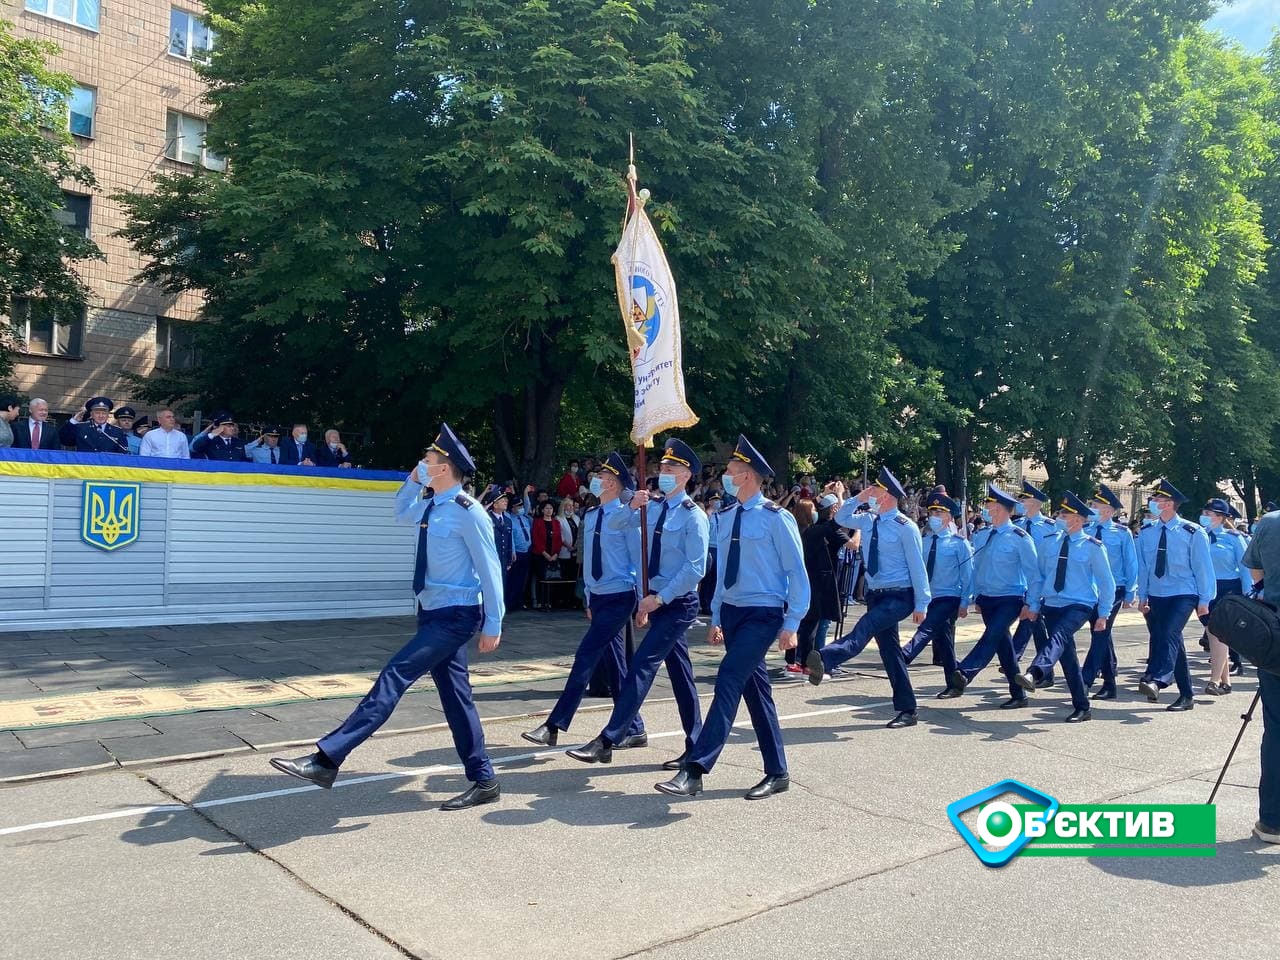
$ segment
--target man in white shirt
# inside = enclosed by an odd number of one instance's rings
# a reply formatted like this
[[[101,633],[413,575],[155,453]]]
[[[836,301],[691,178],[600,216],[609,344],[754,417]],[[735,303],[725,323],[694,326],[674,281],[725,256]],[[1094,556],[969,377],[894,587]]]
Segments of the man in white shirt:
[[[140,451],[140,456],[160,457],[180,459],[190,459],[188,437],[177,427],[175,414],[169,409],[162,409],[156,416],[157,427],[150,430],[143,436]]]

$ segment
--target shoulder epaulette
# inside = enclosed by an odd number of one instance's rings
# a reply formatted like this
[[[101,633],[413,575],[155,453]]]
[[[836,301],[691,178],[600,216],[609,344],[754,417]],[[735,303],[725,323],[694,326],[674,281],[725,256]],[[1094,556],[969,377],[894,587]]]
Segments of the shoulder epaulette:
[[[686,499],[682,505],[684,509],[689,510],[695,509],[696,505],[692,499]]]
[[[721,508],[716,514],[723,514],[728,512],[732,510],[740,504],[735,502]]]
[[[778,513],[783,509],[773,501],[767,500],[761,505],[767,510],[773,513]]]
[[[1086,540],[1099,546],[1103,546],[1101,539],[1093,537],[1086,536]]]
[[[1019,526],[1013,524],[1013,529],[1017,535],[1025,538],[1029,536],[1026,530]]]
[[[455,497],[454,502],[465,509],[468,509],[477,504],[477,501],[465,494],[459,494]]]
[[[900,514],[893,519],[899,524],[909,524],[910,522],[907,517]]]
[[[1193,535],[1201,529],[1199,526],[1188,522],[1183,522],[1180,527],[1183,531]]]

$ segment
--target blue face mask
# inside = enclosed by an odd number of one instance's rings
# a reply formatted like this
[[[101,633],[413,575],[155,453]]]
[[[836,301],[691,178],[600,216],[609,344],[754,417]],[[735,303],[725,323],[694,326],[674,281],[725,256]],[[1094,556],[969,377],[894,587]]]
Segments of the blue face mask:
[[[670,494],[675,491],[680,485],[678,478],[673,475],[667,474],[660,474],[658,478],[658,485],[660,490],[665,494]]]
[[[936,533],[941,532],[945,527],[945,523],[943,517],[931,515],[928,518],[928,524],[931,530]]]
[[[733,477],[726,472],[722,478],[722,483],[725,491],[729,496],[734,497],[738,496],[739,489],[738,485],[734,482]]]
[[[984,507],[981,510],[981,518],[984,522],[988,523],[992,523],[992,516],[988,508]]]
[[[589,491],[594,497],[599,498],[602,496],[603,488],[603,482],[601,478],[597,477],[592,477],[589,482]]]
[[[1208,529],[1213,527],[1213,517],[1208,514],[1202,514],[1199,518],[1199,523],[1203,528]]]
[[[1159,503],[1153,498],[1148,501],[1146,508],[1149,513],[1157,516],[1160,514],[1161,510]]]
[[[1090,521],[1095,522],[1100,522],[1100,512],[1096,509],[1090,509],[1090,510],[1086,518]]]
[[[1068,527],[1066,521],[1060,518],[1056,518],[1054,521],[1055,528],[1059,531],[1064,533],[1068,533]]]
[[[873,514],[878,514],[880,511],[880,502],[878,498],[874,498],[867,501],[866,504],[869,511]]]
[[[1024,501],[1018,500],[1014,509],[1015,515],[1020,516],[1026,515],[1026,507]]]

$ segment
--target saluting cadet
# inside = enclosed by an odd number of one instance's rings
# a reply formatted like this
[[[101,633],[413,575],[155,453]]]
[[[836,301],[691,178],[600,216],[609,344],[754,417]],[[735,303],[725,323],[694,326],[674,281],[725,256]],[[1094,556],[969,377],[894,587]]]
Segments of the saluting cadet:
[[[1160,690],[1175,681],[1180,695],[1167,709],[1176,713],[1194,708],[1193,692],[1182,632],[1192,613],[1205,618],[1215,594],[1216,584],[1205,530],[1178,517],[1177,508],[1187,498],[1170,483],[1162,478],[1148,502],[1147,510],[1155,519],[1155,524],[1140,531],[1137,544],[1139,567],[1137,590],[1140,610],[1146,617],[1149,634],[1149,659],[1137,689],[1151,702],[1156,702]]]
[[[932,663],[943,667],[945,679],[958,667],[955,655],[955,626],[958,618],[965,618],[973,601],[973,551],[970,543],[957,535],[954,521],[960,514],[959,504],[944,493],[935,492],[928,495],[925,502],[929,532],[924,537],[922,546],[925,557],[925,569],[929,579],[931,598],[924,619],[909,642],[903,648],[903,655],[908,666],[931,643],[933,652]],[[945,688],[936,698],[945,699]]]
[[[81,413],[75,416],[62,426],[59,432],[59,438],[63,446],[72,446],[80,453],[130,454],[126,433],[118,427],[108,423],[108,415],[115,405],[111,399],[104,397],[95,397],[86,402],[85,406],[90,422],[83,422]]]
[[[1030,701],[1015,679],[1019,672],[1009,627],[1018,619],[1029,619],[1028,591],[1038,589],[1039,575],[1036,550],[1030,535],[1010,521],[1017,502],[1008,494],[989,483],[981,518],[990,525],[974,534],[974,602],[982,616],[985,628],[980,640],[949,677],[949,687],[944,698],[958,697],[994,656],[998,656],[1009,685],[1010,699],[1001,705],[1002,710],[1029,706]]]
[[[624,634],[626,623],[636,609],[636,590],[639,549],[637,530],[633,527],[611,528],[607,521],[614,515],[628,511],[619,498],[634,492],[634,482],[626,463],[616,451],[609,453],[599,472],[589,479],[590,491],[600,504],[584,515],[582,529],[584,539],[583,572],[588,629],[579,644],[563,691],[545,723],[521,736],[526,740],[544,746],[556,746],[559,732],[568,730],[602,656],[605,660],[609,691],[616,704],[621,683],[626,672]],[[622,741],[614,746],[640,747],[647,744],[643,721],[637,712]]]
[[[499,800],[500,788],[486,751],[481,725],[472,697],[467,665],[467,643],[480,630],[479,652],[488,654],[498,648],[504,612],[500,571],[491,522],[479,503],[462,492],[462,481],[475,473],[475,464],[462,441],[445,422],[431,447],[396,495],[396,518],[403,523],[419,525],[413,587],[417,603],[418,630],[412,640],[386,665],[363,700],[341,726],[317,742],[317,752],[294,760],[274,758],[270,764],[286,773],[330,789],[345,758],[387,720],[408,688],[423,675],[430,672],[471,788],[441,806],[452,811]]]
[[[514,541],[512,520],[507,511],[509,497],[505,490],[494,488],[487,492],[482,499],[482,504],[489,508],[494,535],[495,546],[504,577],[514,564]]]
[[[745,701],[763,760],[765,777],[744,795],[747,800],[762,799],[789,789],[789,776],[780,728],[764,659],[775,640],[782,652],[797,645],[797,627],[811,600],[797,523],[790,513],[764,498],[760,488],[765,480],[774,478],[774,471],[744,435],[740,435],[723,477],[726,493],[738,501],[722,512],[718,553],[719,575],[708,642],[725,645],[725,654],[717,673],[714,696],[703,727],[674,779],[654,785],[661,792],[675,796],[694,796],[702,790],[702,777],[712,770],[729,737],[740,702]]]
[[[1038,555],[1045,540],[1055,537],[1057,528],[1053,520],[1043,515],[1042,508],[1050,500],[1047,494],[1024,479],[1022,483],[1022,491],[1017,495],[1018,503],[1016,510],[1023,515],[1014,519],[1013,523],[1031,535]],[[1029,641],[1034,640],[1037,653],[1043,649],[1048,639],[1045,626],[1041,618],[1020,621],[1013,637],[1014,655],[1020,662]],[[1056,681],[1052,668],[1042,682],[1043,687],[1052,687]]]
[[[1239,595],[1252,589],[1252,577],[1242,562],[1247,546],[1247,539],[1230,524],[1231,507],[1222,498],[1212,498],[1205,505],[1199,518],[1209,540],[1209,551],[1216,580],[1216,593],[1209,605],[1210,613],[1221,598],[1228,595]],[[1205,686],[1205,693],[1214,696],[1230,693],[1231,658],[1227,646],[1209,633],[1211,662],[1209,683]]]
[[[191,447],[192,458],[226,462],[247,462],[249,458],[245,451],[245,444],[234,432],[236,422],[232,412],[223,411],[213,415],[210,429],[199,434],[193,441]]]
[[[1138,568],[1136,548],[1133,535],[1128,528],[1114,521],[1115,512],[1123,509],[1122,501],[1104,484],[1099,484],[1089,502],[1093,518],[1092,523],[1086,525],[1085,532],[1103,543],[1116,587],[1109,608],[1105,598],[1100,598],[1097,617],[1106,620],[1104,629],[1091,631],[1091,644],[1082,667],[1082,676],[1085,687],[1089,689],[1100,673],[1102,680],[1101,690],[1092,696],[1092,700],[1111,700],[1117,697],[1116,671],[1117,663],[1113,635],[1114,624],[1122,605],[1132,605],[1135,599]]]
[[[1074,709],[1065,722],[1076,723],[1091,720],[1087,690],[1082,680],[1074,636],[1081,628],[1092,623],[1095,630],[1105,627],[1105,618],[1099,614],[1099,603],[1115,595],[1115,583],[1102,542],[1085,534],[1084,526],[1090,515],[1089,505],[1069,491],[1064,494],[1058,510],[1058,532],[1042,541],[1038,558],[1040,581],[1037,590],[1031,591],[1031,613],[1045,621],[1049,639],[1026,671],[1015,676],[1015,683],[1031,693],[1060,659]]]
[[[846,500],[836,516],[839,526],[862,531],[862,552],[867,574],[865,596],[867,611],[846,636],[808,655],[809,682],[817,686],[829,671],[862,651],[874,637],[893,690],[893,705],[898,714],[886,725],[892,729],[914,726],[917,721],[917,705],[899,638],[898,623],[909,615],[916,626],[923,623],[932,598],[917,525],[898,511],[899,502],[907,496],[895,476],[883,466],[876,481],[856,497]],[[832,486],[837,495],[843,497],[844,486],[838,482]],[[858,511],[864,502],[868,510]]]
[[[648,632],[634,654],[609,721],[599,735],[580,748],[567,751],[569,756],[580,761],[610,763],[614,746],[628,746],[641,705],[648,694],[660,665],[665,662],[686,737],[683,754],[663,764],[663,769],[678,769],[702,729],[702,717],[685,635],[696,620],[698,609],[697,588],[705,573],[709,526],[706,516],[686,494],[689,480],[701,472],[701,462],[686,443],[671,437],[665,442],[657,483],[665,496],[660,505],[652,503],[646,489],[635,490],[626,500],[629,509],[615,511],[604,523],[618,533],[628,533],[639,529],[641,505],[647,505],[649,593],[638,604],[637,624],[649,624]]]

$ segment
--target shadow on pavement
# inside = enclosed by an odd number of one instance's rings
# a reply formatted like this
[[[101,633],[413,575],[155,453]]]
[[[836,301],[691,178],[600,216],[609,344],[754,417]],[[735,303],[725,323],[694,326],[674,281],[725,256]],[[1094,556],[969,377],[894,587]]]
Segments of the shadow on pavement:
[[[1177,887],[1208,887],[1261,879],[1280,866],[1280,859],[1274,847],[1250,837],[1218,843],[1216,858],[1090,858],[1089,862],[1106,874],[1128,880],[1146,880]]]

